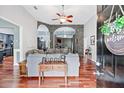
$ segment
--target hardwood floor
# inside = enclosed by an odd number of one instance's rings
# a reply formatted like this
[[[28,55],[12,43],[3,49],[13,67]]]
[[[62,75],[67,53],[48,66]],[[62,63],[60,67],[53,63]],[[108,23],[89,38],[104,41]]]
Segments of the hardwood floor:
[[[119,83],[115,82],[107,81],[97,79],[97,87],[100,88],[124,88],[124,83],[123,82]]]
[[[38,84],[38,78],[31,78],[23,77],[19,77],[19,72],[18,67],[13,67],[12,63],[13,61],[12,62],[12,57],[9,57],[5,58],[3,63],[4,64],[0,65],[0,87],[3,88],[41,88],[39,87],[44,88],[95,88],[96,86],[96,77],[93,73],[95,70],[95,66],[91,63],[93,62],[88,61],[87,63],[84,63],[82,57],[80,60],[80,64],[81,62],[80,68],[79,77],[68,77],[68,82],[67,86],[64,82],[64,78],[62,77],[45,77],[44,82],[45,83],[42,83],[40,87]]]

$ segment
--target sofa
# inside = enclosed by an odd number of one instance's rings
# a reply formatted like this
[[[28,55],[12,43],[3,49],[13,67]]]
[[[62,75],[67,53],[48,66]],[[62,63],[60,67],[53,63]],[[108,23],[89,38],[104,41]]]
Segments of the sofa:
[[[29,54],[27,57],[27,66],[26,64],[28,72],[28,77],[36,77],[39,75],[38,68],[38,64],[43,61],[42,60],[43,57],[52,58],[50,57],[55,58],[59,58],[63,55],[65,55],[65,60],[66,61],[68,66],[68,70],[67,75],[70,76],[79,76],[79,68],[80,64],[79,60],[79,56],[78,54],[74,54],[70,53],[66,54],[67,55],[58,53],[55,53],[51,54]],[[44,75],[47,76],[55,76],[59,77],[60,76],[64,76],[64,72],[56,71],[47,71],[49,72],[45,72]]]
[[[50,49],[46,49],[48,50],[44,52],[43,50],[37,49],[28,50],[25,55],[27,59],[27,56],[30,54],[47,54],[45,53],[49,54],[58,53],[65,54],[73,52],[69,50],[71,49],[67,48],[59,48],[61,49],[55,48],[56,49],[52,48],[48,48]]]

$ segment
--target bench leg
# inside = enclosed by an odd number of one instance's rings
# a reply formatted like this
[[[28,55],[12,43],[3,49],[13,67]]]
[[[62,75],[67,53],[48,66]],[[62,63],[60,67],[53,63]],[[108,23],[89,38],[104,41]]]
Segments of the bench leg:
[[[41,84],[41,72],[39,72],[39,87]]]
[[[68,83],[67,78],[67,74],[65,70],[65,84],[67,84]]]
[[[44,72],[42,72],[42,83],[44,79]]]

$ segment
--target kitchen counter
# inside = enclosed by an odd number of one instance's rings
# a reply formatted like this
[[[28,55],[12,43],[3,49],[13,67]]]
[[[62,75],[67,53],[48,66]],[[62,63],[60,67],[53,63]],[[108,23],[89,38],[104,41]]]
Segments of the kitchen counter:
[[[11,48],[0,48],[0,51],[3,51],[9,49],[13,49]]]
[[[4,49],[0,49],[0,51],[4,51]]]

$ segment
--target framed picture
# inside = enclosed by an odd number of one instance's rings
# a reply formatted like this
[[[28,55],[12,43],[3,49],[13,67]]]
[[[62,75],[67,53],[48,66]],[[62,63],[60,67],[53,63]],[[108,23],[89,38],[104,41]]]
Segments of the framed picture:
[[[90,37],[90,43],[91,45],[95,45],[95,35],[91,36]]]

